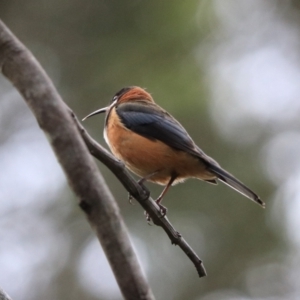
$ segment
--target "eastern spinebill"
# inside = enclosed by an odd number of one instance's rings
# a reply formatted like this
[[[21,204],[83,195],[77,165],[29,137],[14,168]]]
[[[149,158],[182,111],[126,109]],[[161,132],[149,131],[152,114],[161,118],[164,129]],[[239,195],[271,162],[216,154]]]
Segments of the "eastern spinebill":
[[[250,189],[228,172],[221,167],[216,161],[204,153],[194,142],[182,125],[172,116],[166,111],[155,103],[151,95],[142,88],[135,86],[130,86],[122,89],[116,93],[107,107],[99,109],[85,117],[83,120],[100,113],[106,113],[104,133],[104,137],[112,152],[117,158],[124,162],[127,168],[142,178],[139,182],[150,181],[165,186],[162,192],[156,201],[164,216],[166,213],[166,208],[160,204],[163,198],[170,187],[170,186],[183,181],[188,178],[196,178],[216,185],[218,180],[224,183],[251,200],[264,207],[265,203]]]

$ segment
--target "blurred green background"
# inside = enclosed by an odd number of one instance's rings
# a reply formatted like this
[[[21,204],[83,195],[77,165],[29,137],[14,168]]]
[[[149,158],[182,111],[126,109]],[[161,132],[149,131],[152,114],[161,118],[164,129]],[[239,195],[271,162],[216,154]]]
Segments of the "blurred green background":
[[[12,1],[0,0],[0,17],[34,54],[46,70],[64,99],[80,118],[108,103],[115,92],[126,85],[136,85],[146,88],[160,105],[166,109],[183,124],[198,145],[224,167],[257,192],[266,203],[265,210],[222,184],[215,186],[194,180],[173,187],[164,200],[170,220],[204,261],[209,276],[200,280],[193,266],[178,247],[174,247],[160,228],[148,226],[140,206],[128,204],[126,190],[103,165],[99,166],[120,207],[138,256],[157,299],[171,300],[260,299],[299,299],[300,289],[300,158],[300,99],[300,1],[257,0],[165,1],[98,1],[94,0]],[[29,110],[13,87],[0,76],[0,241],[0,286],[14,299],[101,299],[116,300],[121,296],[105,257],[79,208],[47,141]],[[84,122],[84,126],[103,145],[103,115]],[[162,187],[148,184],[154,198],[160,193]]]

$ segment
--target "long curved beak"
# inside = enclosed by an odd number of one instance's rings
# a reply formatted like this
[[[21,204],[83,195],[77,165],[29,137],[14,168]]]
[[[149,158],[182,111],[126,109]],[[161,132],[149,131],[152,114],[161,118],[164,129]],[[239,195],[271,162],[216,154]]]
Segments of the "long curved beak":
[[[101,113],[110,111],[116,104],[118,99],[115,99],[109,106],[102,108],[91,113],[82,119],[82,121],[84,121],[88,118],[97,114],[100,114]]]
[[[105,107],[95,111],[91,113],[82,119],[82,121],[84,121],[88,118],[97,114],[103,113],[108,111],[107,110],[111,107],[109,106],[107,107]]]

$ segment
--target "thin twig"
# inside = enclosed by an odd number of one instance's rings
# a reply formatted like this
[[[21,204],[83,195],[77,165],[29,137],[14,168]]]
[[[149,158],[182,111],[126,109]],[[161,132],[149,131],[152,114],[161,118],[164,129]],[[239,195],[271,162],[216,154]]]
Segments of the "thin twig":
[[[104,164],[110,169],[123,185],[130,195],[132,195],[149,214],[154,224],[163,228],[169,237],[172,244],[178,245],[194,264],[200,277],[206,276],[206,272],[202,261],[184,239],[178,231],[176,231],[166,216],[163,217],[158,206],[150,196],[148,191],[142,188],[140,184],[138,184],[127,170],[122,162],[118,160],[109,152],[93,139],[82,126],[73,112],[71,112],[73,118],[89,150],[92,155]]]

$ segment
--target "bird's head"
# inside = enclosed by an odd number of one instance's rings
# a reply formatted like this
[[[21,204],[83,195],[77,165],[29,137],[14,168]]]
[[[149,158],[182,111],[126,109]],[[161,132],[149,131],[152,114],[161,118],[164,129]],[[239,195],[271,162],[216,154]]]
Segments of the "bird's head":
[[[88,118],[97,114],[105,112],[109,112],[112,108],[119,104],[128,102],[139,101],[149,102],[154,103],[154,101],[151,95],[143,89],[139,87],[135,86],[130,86],[128,87],[123,88],[114,95],[110,103],[111,104],[106,107],[102,108],[95,111],[83,118],[83,121]]]

